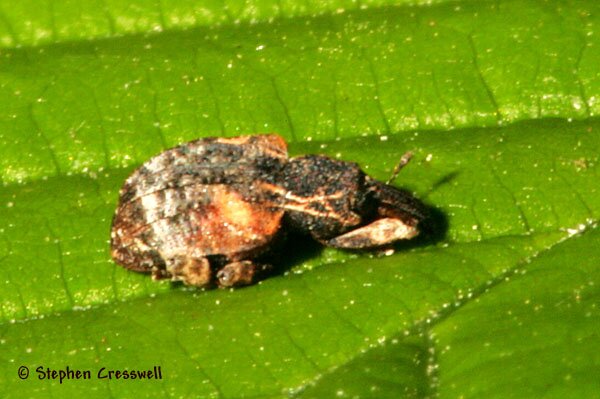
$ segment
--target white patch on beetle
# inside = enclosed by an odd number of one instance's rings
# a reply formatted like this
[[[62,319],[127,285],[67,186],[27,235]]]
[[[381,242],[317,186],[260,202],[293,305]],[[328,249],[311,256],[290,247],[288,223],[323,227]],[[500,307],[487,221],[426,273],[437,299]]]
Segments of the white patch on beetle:
[[[406,223],[399,219],[389,218],[384,218],[375,221],[368,225],[351,231],[335,238],[331,241],[336,247],[345,248],[377,247],[385,245],[401,239],[409,239],[415,237],[420,232],[417,228]]]
[[[158,197],[159,193],[153,193],[141,197],[141,203],[145,213],[145,219],[148,224],[152,223],[159,219],[161,215],[161,207],[158,206],[159,202]]]

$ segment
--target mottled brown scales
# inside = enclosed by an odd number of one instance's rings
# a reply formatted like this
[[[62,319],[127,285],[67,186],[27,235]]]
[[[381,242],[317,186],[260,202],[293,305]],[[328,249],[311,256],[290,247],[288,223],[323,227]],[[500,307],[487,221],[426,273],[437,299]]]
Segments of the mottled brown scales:
[[[111,232],[111,252],[116,262],[132,270],[151,273],[155,279],[169,279],[196,286],[218,285],[224,287],[252,284],[269,270],[269,265],[255,261],[270,250],[286,227],[306,233],[325,245],[341,248],[371,248],[414,237],[419,233],[418,226],[425,217],[424,206],[408,193],[370,178],[354,163],[338,161],[317,154],[288,159],[286,142],[280,136],[272,134],[226,138],[204,138],[167,150],[151,159],[134,171],[123,185]]]

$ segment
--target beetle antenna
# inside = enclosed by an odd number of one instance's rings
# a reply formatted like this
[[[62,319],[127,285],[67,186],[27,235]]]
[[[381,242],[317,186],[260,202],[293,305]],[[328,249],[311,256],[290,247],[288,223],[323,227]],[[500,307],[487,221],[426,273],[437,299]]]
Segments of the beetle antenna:
[[[391,176],[386,182],[386,184],[390,184],[394,181],[401,170],[406,164],[408,164],[414,154],[410,151],[409,151],[402,155],[402,156],[396,166],[395,166]]]

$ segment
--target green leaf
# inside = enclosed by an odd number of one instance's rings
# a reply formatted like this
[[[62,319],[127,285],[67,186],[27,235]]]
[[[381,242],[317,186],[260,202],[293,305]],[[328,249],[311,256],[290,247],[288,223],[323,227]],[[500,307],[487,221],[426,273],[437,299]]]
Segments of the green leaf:
[[[0,4],[0,180],[0,266],[4,276],[0,281],[0,397],[80,396],[93,397],[403,397],[599,397],[600,354],[600,243],[598,182],[600,145],[600,45],[596,36],[600,6],[590,0],[547,3],[542,1],[450,2],[303,2],[129,2],[22,2],[17,6],[2,0]],[[290,242],[290,257],[281,261],[282,272],[257,285],[237,290],[202,291],[153,280],[115,265],[107,252],[110,224],[121,183],[134,168],[163,149],[202,136],[248,134],[277,131],[288,139],[292,154],[319,153],[359,163],[371,176],[386,181],[402,153],[412,150],[415,158],[401,173],[396,183],[413,191],[433,209],[435,224],[418,239],[398,245],[394,254],[350,253],[322,248],[307,241]],[[98,371],[151,369],[161,367],[163,380],[98,379]],[[40,379],[42,369],[90,371],[91,379]],[[20,366],[29,367],[29,379],[22,380],[16,375]]]

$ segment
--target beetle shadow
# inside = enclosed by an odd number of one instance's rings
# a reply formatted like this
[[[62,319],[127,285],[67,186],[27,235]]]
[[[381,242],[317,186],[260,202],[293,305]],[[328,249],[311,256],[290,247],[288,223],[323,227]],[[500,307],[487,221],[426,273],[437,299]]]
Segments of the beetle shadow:
[[[436,244],[446,238],[449,227],[448,215],[440,209],[425,202],[423,202],[427,217],[419,223],[420,235],[411,240],[400,240],[389,247],[392,249],[400,251],[419,247],[423,247]],[[426,198],[441,187],[452,182],[461,173],[458,171],[453,171],[443,176],[434,182],[431,187],[422,197]]]
[[[280,239],[278,245],[265,257],[261,260],[274,266],[268,276],[278,276],[286,273],[295,267],[309,260],[319,256],[325,247],[308,235],[292,231],[286,234],[284,238]]]
[[[457,178],[460,174],[461,173],[458,170],[451,172],[443,176],[432,184],[431,188],[424,194],[425,197],[429,196],[431,193],[437,191],[440,187],[450,183],[451,182]]]
[[[429,246],[434,245],[445,239],[447,235],[449,225],[447,216],[441,209],[431,206],[425,206],[429,216],[419,224],[420,234],[415,238],[408,240],[401,240],[391,245],[390,248],[396,251],[400,251]]]

